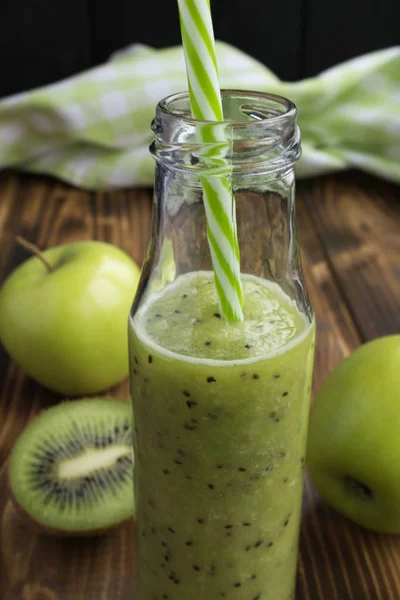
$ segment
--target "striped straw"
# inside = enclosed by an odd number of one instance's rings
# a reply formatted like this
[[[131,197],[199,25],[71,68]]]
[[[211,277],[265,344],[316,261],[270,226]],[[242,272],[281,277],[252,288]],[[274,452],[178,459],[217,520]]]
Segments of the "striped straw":
[[[221,175],[230,173],[231,169],[225,160],[221,157],[221,152],[212,148],[208,155],[213,157],[213,164],[218,166],[218,176],[201,176],[201,182],[204,193],[204,200],[207,223],[207,232],[214,272],[215,283],[221,312],[226,319],[232,322],[243,320],[243,296],[240,277],[240,256],[237,235],[235,201],[232,191],[230,179]],[[223,115],[215,49],[215,44],[209,0],[178,0],[182,38],[185,56],[192,113],[195,118],[204,121],[223,121]],[[200,141],[214,145],[220,141],[222,148],[227,142],[222,128],[204,125],[198,129]]]

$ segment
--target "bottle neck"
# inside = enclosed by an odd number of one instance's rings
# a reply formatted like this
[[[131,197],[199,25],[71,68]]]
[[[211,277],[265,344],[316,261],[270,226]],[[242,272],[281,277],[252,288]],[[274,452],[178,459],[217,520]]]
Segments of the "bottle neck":
[[[296,107],[288,100],[278,96],[256,92],[228,90],[222,92],[222,100],[225,122],[204,122],[196,120],[191,115],[189,94],[183,93],[168,97],[159,103],[152,126],[155,138],[151,146],[151,151],[156,161],[167,167],[200,176],[220,174],[222,163],[233,177],[237,174],[266,174],[286,171],[292,169],[300,154],[300,132],[296,122]]]

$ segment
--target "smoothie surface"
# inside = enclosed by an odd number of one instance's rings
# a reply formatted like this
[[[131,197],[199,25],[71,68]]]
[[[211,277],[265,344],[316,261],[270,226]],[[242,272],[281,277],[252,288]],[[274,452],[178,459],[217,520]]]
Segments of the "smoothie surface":
[[[257,358],[284,347],[308,328],[309,324],[288,296],[282,292],[278,285],[250,275],[242,275],[244,299],[244,321],[233,324],[229,323],[221,316],[218,306],[217,296],[212,273],[207,271],[200,271],[181,276],[172,284],[151,296],[150,300],[139,311],[135,319],[140,325],[140,333],[146,337],[148,342],[165,348],[172,353],[193,358],[217,361],[234,361]]]

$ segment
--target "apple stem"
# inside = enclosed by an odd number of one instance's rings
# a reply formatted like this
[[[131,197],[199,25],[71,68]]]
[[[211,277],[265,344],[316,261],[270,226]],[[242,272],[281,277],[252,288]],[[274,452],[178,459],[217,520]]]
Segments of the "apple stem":
[[[49,273],[53,272],[53,268],[39,248],[34,244],[28,241],[24,238],[20,236],[16,236],[16,242],[21,246],[39,258]]]

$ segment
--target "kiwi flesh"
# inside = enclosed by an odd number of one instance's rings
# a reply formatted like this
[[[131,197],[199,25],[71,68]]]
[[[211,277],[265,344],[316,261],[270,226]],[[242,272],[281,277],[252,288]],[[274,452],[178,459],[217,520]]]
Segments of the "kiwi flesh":
[[[48,532],[68,534],[96,534],[132,518],[134,511],[133,484],[133,460],[131,410],[129,404],[118,400],[105,398],[95,398],[70,401],[59,404],[43,412],[28,425],[17,440],[10,457],[9,481],[13,499],[17,507]]]

